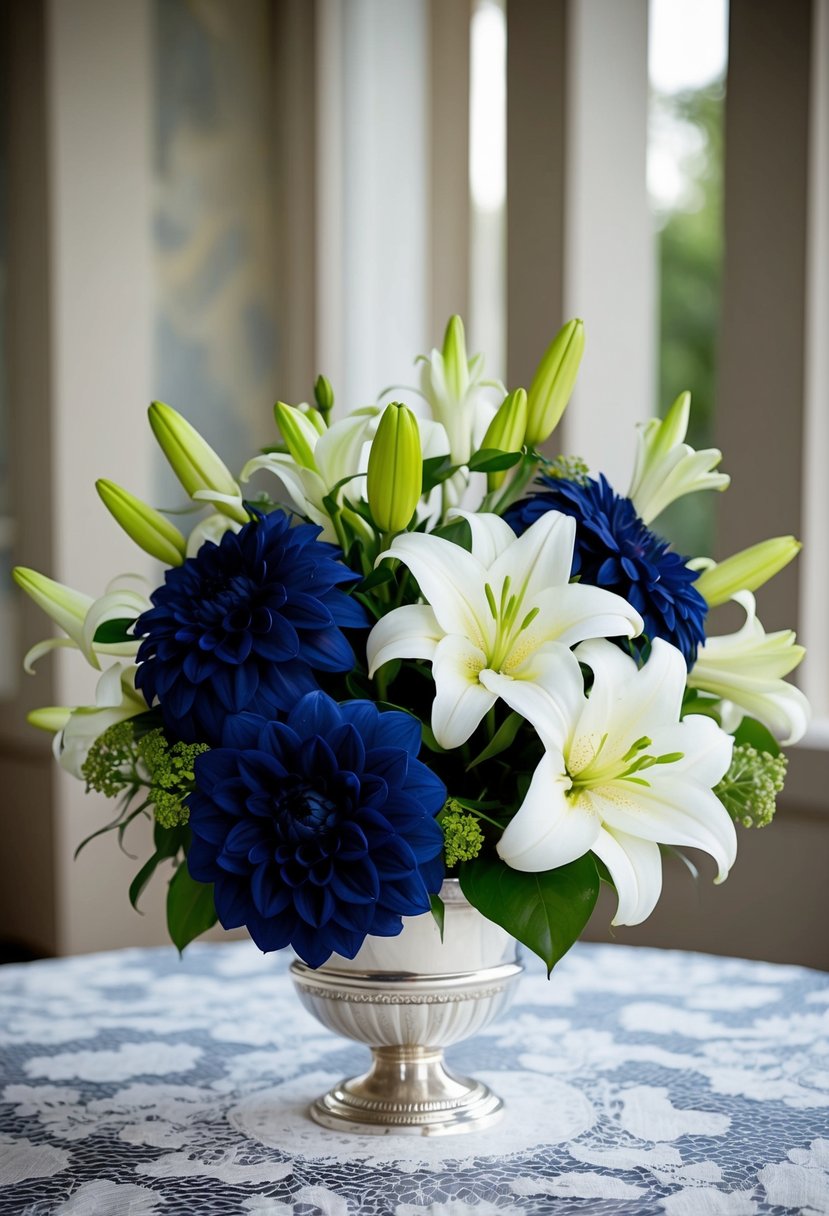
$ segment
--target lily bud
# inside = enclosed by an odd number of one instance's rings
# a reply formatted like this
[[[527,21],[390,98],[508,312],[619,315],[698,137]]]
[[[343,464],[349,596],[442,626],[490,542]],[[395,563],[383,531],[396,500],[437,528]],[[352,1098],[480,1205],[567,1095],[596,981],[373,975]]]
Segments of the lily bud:
[[[367,496],[372,515],[379,528],[385,533],[396,533],[404,530],[411,520],[421,496],[423,464],[419,427],[415,416],[404,404],[392,403],[385,409],[371,445],[367,474]]]
[[[314,396],[318,409],[326,421],[333,408],[335,399],[333,389],[330,382],[326,376],[319,374],[314,385]]]
[[[456,401],[460,401],[465,395],[469,386],[469,374],[463,321],[459,315],[453,315],[447,324],[444,337],[442,351],[447,388]]]
[[[753,592],[778,573],[796,557],[802,546],[793,536],[782,536],[764,541],[741,551],[703,571],[694,586],[711,608],[731,600],[739,592],[746,591]]]
[[[574,319],[563,326],[545,353],[536,371],[528,393],[528,417],[526,441],[529,446],[534,446],[546,440],[552,433],[559,421],[570,399],[575,383],[584,348],[584,326],[582,320]]]
[[[516,452],[522,449],[526,429],[528,412],[526,392],[522,387],[508,394],[490,423],[484,436],[481,447],[485,451],[491,449],[506,452]],[[487,473],[487,485],[490,492],[500,488],[506,476],[506,470]]]
[[[44,707],[30,711],[27,715],[27,722],[38,729],[52,733],[56,733],[64,728],[71,717],[72,711],[69,707]]]
[[[98,479],[96,483],[96,489],[105,506],[130,538],[143,550],[169,566],[181,566],[186,552],[186,542],[182,533],[159,512],[113,482],[105,479]]]
[[[242,523],[248,522],[248,516],[242,504],[241,491],[230,472],[218,456],[191,424],[176,411],[164,403],[156,401],[149,408],[149,421],[154,434],[173,471],[189,496],[194,497],[198,491],[215,492],[217,509]]]
[[[32,569],[18,566],[13,569],[12,574],[16,583],[80,648],[84,650],[83,626],[88,612],[94,602],[92,598],[45,576]]]
[[[316,469],[314,451],[319,433],[308,417],[298,408],[278,401],[274,407],[275,419],[291,456],[301,468]]]

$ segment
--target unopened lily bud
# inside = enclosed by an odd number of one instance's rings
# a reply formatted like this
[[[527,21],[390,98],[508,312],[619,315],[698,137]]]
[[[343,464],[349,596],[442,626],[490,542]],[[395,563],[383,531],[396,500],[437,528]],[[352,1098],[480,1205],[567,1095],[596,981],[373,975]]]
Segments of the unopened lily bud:
[[[449,392],[455,400],[460,401],[465,395],[469,386],[469,374],[463,321],[459,315],[453,315],[447,324],[442,349],[446,382]]]
[[[536,371],[528,392],[528,418],[526,440],[528,445],[535,446],[545,441],[552,433],[559,421],[570,399],[575,383],[584,348],[584,328],[582,320],[574,319],[563,326],[545,353]]]
[[[522,387],[508,394],[490,423],[484,436],[481,446],[483,450],[496,450],[509,453],[520,451],[523,445],[526,430],[528,413],[526,392]],[[487,483],[489,492],[500,488],[506,476],[506,470],[487,472]]]
[[[330,382],[326,376],[319,374],[314,385],[314,396],[318,408],[326,421],[333,407],[335,399],[333,389]]]
[[[176,411],[164,403],[156,401],[152,403],[148,411],[151,428],[166,458],[185,491],[192,498],[199,492],[215,492],[217,509],[242,523],[248,522],[248,515],[242,504],[241,492],[233,476],[219,457],[193,426]]]
[[[73,711],[68,707],[44,707],[30,711],[27,715],[27,722],[38,729],[53,733],[60,731],[66,726]]]
[[[182,533],[159,512],[113,482],[105,479],[99,479],[96,483],[96,489],[105,506],[127,534],[141,549],[169,566],[182,565],[186,552],[186,540]]]
[[[278,401],[274,408],[276,421],[289,452],[296,464],[303,468],[316,469],[314,451],[319,433],[308,417],[298,408]]]
[[[421,495],[423,468],[420,434],[417,420],[411,410],[402,404],[392,403],[385,409],[371,445],[367,474],[367,497],[374,521],[383,532],[396,533],[405,529],[411,520]]]
[[[731,600],[737,592],[756,590],[779,572],[795,558],[802,546],[793,536],[782,536],[764,541],[741,551],[703,571],[694,586],[711,608]]]

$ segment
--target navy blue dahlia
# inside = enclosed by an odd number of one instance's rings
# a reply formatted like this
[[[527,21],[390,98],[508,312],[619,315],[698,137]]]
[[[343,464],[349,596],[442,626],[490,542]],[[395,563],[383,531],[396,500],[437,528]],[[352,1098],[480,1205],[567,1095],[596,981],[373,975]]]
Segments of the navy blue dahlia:
[[[219,744],[227,716],[247,710],[270,717],[294,704],[302,695],[318,687],[314,673],[351,671],[356,658],[341,628],[367,626],[364,608],[338,588],[359,578],[343,564],[337,547],[317,539],[322,529],[310,524],[291,525],[291,517],[279,509],[243,525],[239,533],[226,532],[218,545],[207,541],[194,557],[167,571],[164,584],[150,596],[154,606],[137,618],[134,633],[145,638],[138,651],[136,683],[151,706],[158,701],[167,731],[176,739]]]
[[[369,700],[338,704],[321,691],[304,695],[281,724],[246,713],[228,721],[223,746],[200,755],[195,762],[196,791],[189,796],[191,842],[188,854],[189,873],[199,882],[213,883],[217,917],[226,930],[244,925],[263,952],[291,945],[310,966],[320,966],[332,952],[353,958],[367,935],[394,936],[402,930],[401,917],[430,911],[430,894],[439,891],[443,875],[443,833],[435,818],[447,798],[444,784],[416,757],[421,744],[421,724],[406,712],[381,712]]]
[[[693,585],[699,574],[688,567],[688,559],[670,549],[669,542],[650,530],[637,513],[632,500],[615,493],[602,474],[599,479],[582,482],[548,477],[540,479],[548,489],[516,503],[506,514],[506,520],[519,535],[549,509],[576,518],[577,526],[572,574],[588,584],[599,586],[622,596],[644,617],[644,635],[631,644],[640,648],[658,636],[679,648],[690,668],[705,637],[706,602]]]

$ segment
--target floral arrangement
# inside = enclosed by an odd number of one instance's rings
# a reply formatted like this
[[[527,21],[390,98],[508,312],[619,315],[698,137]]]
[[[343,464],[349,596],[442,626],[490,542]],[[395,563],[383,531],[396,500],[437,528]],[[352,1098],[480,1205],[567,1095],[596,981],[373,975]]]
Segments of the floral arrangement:
[[[651,525],[669,504],[688,494],[728,487],[717,450],[695,451],[685,443],[690,395],[639,428],[632,480],[624,496],[574,457],[541,454],[571,396],[585,341],[580,320],[565,325],[545,353],[527,392],[484,379],[482,358],[467,358],[462,322],[453,317],[440,348],[421,358],[421,388],[334,420],[332,386],[319,376],[312,405],[274,407],[280,438],[234,476],[190,424],[166,404],[150,406],[151,429],[199,518],[187,538],[168,517],[108,480],[97,483],[101,499],[130,538],[167,568],[152,591],[125,577],[96,600],[26,568],[15,579],[63,631],[31,650],[26,667],[57,645],[79,648],[98,678],[92,705],[35,710],[30,721],[55,733],[54,752],[61,766],[119,804],[112,824],[120,839],[136,816],[152,816],[155,848],[129,887],[134,905],[161,862],[174,867],[166,898],[170,934],[180,949],[218,920],[227,930],[244,925],[263,952],[290,946],[312,967],[335,955],[354,957],[367,935],[395,936],[405,917],[433,914],[442,928],[441,884],[456,875],[469,902],[536,952],[550,969],[584,930],[604,881],[618,894],[614,924],[636,925],[652,912],[662,889],[662,849],[691,847],[711,854],[722,882],[736,858],[736,826],[769,823],[787,763],[778,745],[799,739],[809,719],[805,696],[784,679],[804,657],[791,631],[766,633],[756,616],[753,592],[797,555],[793,537],[771,539],[720,562],[679,555]],[[746,623],[734,634],[709,633],[712,611],[730,599],[742,608]]]

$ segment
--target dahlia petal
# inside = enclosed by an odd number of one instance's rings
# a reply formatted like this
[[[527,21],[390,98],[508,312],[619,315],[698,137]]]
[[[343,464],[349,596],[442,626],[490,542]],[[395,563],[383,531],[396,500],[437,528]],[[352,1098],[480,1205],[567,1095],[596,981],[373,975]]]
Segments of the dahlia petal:
[[[322,599],[310,594],[299,592],[291,592],[285,606],[284,615],[292,624],[294,628],[309,629],[322,629],[335,623],[331,612]]]
[[[356,729],[349,722],[337,728],[330,736],[331,745],[341,767],[350,770],[352,774],[361,773],[365,765],[366,751],[362,740]],[[359,780],[357,786],[353,793],[359,793]]]
[[[404,787],[405,791],[415,797],[427,813],[434,814],[441,810],[446,800],[447,794],[446,787],[439,777],[434,773],[421,760],[410,759]]]
[[[290,944],[301,959],[314,969],[320,966],[330,957],[333,950],[327,933],[323,934],[316,928],[298,918],[290,938]]]
[[[232,750],[218,747],[196,756],[194,770],[197,787],[209,796],[217,783],[236,777],[238,773],[237,758]],[[191,802],[191,813],[195,803]]]
[[[234,854],[247,863],[251,849],[261,841],[261,830],[257,824],[248,820],[243,820],[234,824],[226,834],[224,842],[224,850],[229,854]]]
[[[343,719],[353,725],[360,735],[365,748],[371,748],[374,744],[374,739],[380,715],[375,704],[369,700],[359,699],[343,703],[339,708]],[[384,719],[390,715],[383,714]]]
[[[231,875],[224,873],[216,879],[214,887],[214,900],[217,916],[224,929],[238,928],[245,924],[248,914],[251,910],[249,887],[247,883]]]
[[[323,630],[303,631],[300,640],[300,656],[318,670],[335,672],[352,670],[355,662],[353,649],[345,637],[337,628],[329,627]]]
[[[344,904],[373,905],[379,897],[381,887],[380,880],[375,866],[368,858],[364,858],[361,864],[344,865],[338,864],[330,884],[333,894]]]
[[[198,882],[213,883],[222,873],[216,862],[216,849],[214,843],[193,834],[187,853],[187,862],[189,874]]]
[[[417,871],[417,860],[408,843],[395,834],[381,845],[372,849],[372,859],[377,868],[381,880],[403,878]]]
[[[366,767],[376,776],[382,777],[390,787],[402,786],[406,779],[410,758],[408,753],[402,749],[393,747],[376,747],[366,752]]]
[[[337,704],[331,698],[321,691],[316,691],[302,698],[289,713],[287,721],[291,729],[304,738],[312,736],[327,736],[343,725],[343,716]]]
[[[246,631],[233,634],[227,634],[215,651],[215,658],[223,662],[235,665],[241,665],[245,663],[253,648],[253,640],[250,634]]]
[[[252,939],[258,948],[266,953],[282,949],[294,942],[294,936],[300,923],[292,906],[279,916],[264,918],[251,907],[244,923]],[[308,965],[319,966],[329,955],[318,956],[319,961]]]
[[[321,888],[307,882],[293,892],[294,905],[299,916],[308,924],[316,928],[326,925],[333,915],[335,905],[333,897],[329,888]]]
[[[256,909],[262,917],[274,917],[283,912],[292,902],[292,893],[279,883],[279,871],[270,861],[257,865],[251,877],[251,894]]]
[[[400,935],[403,927],[400,913],[384,907],[377,904],[370,932],[372,936],[391,937]]]
[[[416,871],[410,875],[383,884],[381,898],[384,908],[404,916],[413,916],[429,912],[431,907],[429,896],[420,873]]]

